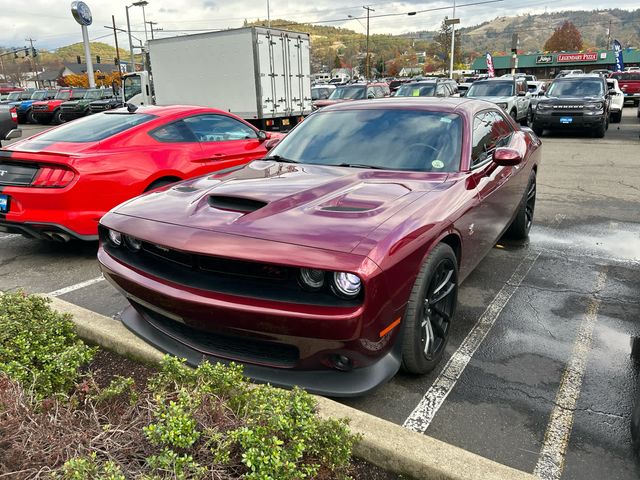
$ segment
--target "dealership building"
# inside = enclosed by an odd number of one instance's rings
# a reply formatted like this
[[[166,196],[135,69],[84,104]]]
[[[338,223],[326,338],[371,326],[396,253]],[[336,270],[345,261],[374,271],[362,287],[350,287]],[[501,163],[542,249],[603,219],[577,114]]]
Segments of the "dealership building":
[[[518,54],[515,63],[516,71],[536,75],[539,79],[552,78],[561,70],[580,69],[586,72],[596,69],[602,69],[606,68],[613,70],[616,63],[614,50],[599,50],[601,51],[579,52],[539,53],[533,54]],[[496,77],[510,72],[514,65],[514,59],[512,55],[494,56],[493,60]],[[625,67],[640,66],[640,49],[624,49],[622,53]],[[481,72],[487,72],[486,56],[476,58],[472,65],[472,69]]]

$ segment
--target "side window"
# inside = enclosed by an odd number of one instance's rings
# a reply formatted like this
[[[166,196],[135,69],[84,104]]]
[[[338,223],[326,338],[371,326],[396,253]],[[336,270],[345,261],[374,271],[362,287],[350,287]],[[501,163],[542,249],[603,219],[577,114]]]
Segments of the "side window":
[[[445,96],[449,96],[447,95],[446,86],[443,84],[439,84],[437,87],[436,92],[436,96],[444,97]]]
[[[173,143],[196,142],[196,140],[192,133],[182,120],[180,120],[157,128],[149,133],[153,138],[160,142]]]
[[[473,139],[471,165],[472,168],[483,163],[491,157],[496,148],[507,146],[510,142],[513,131],[505,119],[499,112],[492,111],[477,114],[474,120],[473,133]]]
[[[366,97],[367,99],[376,98],[376,95],[374,87],[367,87],[367,92]]]
[[[239,121],[224,115],[199,115],[186,118],[182,120],[198,141],[203,142],[217,142],[258,138],[255,130]]]

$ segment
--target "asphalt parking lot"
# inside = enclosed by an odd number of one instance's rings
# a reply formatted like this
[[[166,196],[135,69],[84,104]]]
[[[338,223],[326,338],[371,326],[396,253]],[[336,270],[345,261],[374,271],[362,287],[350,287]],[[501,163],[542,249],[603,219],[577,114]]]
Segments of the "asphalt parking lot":
[[[401,374],[371,395],[344,403],[510,466],[533,473],[544,479],[639,479],[640,465],[632,453],[629,424],[638,382],[638,366],[630,359],[630,338],[640,336],[640,168],[640,125],[632,108],[625,109],[622,124],[612,124],[604,139],[587,138],[577,134],[544,136],[543,165],[539,175],[535,224],[525,244],[499,243],[460,289],[457,319],[441,368],[422,378]],[[102,279],[95,258],[96,244],[60,244],[46,243],[0,233],[0,291],[23,289],[29,292],[47,293],[116,319],[126,305],[124,298]],[[25,136],[42,128],[26,125]]]

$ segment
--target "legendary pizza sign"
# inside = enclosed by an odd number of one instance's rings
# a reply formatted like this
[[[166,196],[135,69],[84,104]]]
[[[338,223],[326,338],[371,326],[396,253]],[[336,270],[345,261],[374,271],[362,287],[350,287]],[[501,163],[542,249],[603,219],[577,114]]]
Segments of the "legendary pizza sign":
[[[597,61],[598,53],[577,53],[573,54],[557,54],[557,63],[582,62],[592,62]]]

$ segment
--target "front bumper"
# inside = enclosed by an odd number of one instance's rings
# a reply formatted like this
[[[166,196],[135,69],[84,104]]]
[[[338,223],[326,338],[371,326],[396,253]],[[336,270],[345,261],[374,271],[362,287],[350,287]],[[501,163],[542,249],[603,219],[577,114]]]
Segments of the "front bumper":
[[[194,365],[205,359],[224,362],[234,361],[245,365],[245,373],[254,380],[289,387],[296,385],[313,392],[333,396],[356,396],[365,394],[394,376],[400,367],[401,327],[380,337],[380,332],[395,318],[402,316],[403,310],[390,307],[389,295],[381,274],[377,273],[365,281],[365,292],[372,292],[360,303],[348,306],[312,305],[295,300],[275,300],[261,292],[243,295],[206,286],[196,287],[183,285],[177,277],[160,278],[114,257],[101,245],[98,254],[99,263],[106,278],[127,297],[132,306],[123,316],[123,323],[137,335],[166,352],[186,358]],[[220,246],[220,256],[237,258],[224,252],[234,248],[256,257],[262,254],[272,255],[277,248],[272,242],[263,241],[266,248],[243,248],[241,240],[219,234],[192,231],[189,241],[198,243],[197,235],[208,236],[211,245]],[[311,258],[302,254],[310,248],[287,245],[291,258]],[[180,230],[191,230],[184,227],[173,226],[165,234],[167,241],[181,238]],[[341,369],[335,360],[341,355],[349,357],[353,368]]]
[[[87,115],[87,110],[78,111],[74,110],[63,110],[65,109],[61,110],[61,118],[65,121],[70,121],[79,118],[81,118]]]
[[[37,122],[42,124],[46,123],[49,123],[53,118],[53,112],[47,111],[41,111],[33,110],[33,116],[36,121]]]
[[[560,115],[546,115],[538,113],[535,114],[534,123],[535,126],[540,128],[555,129],[586,129],[595,128],[605,123],[606,123],[606,115],[602,114],[596,115],[586,115],[567,112]],[[566,123],[561,120],[566,118],[571,118],[571,122]]]

